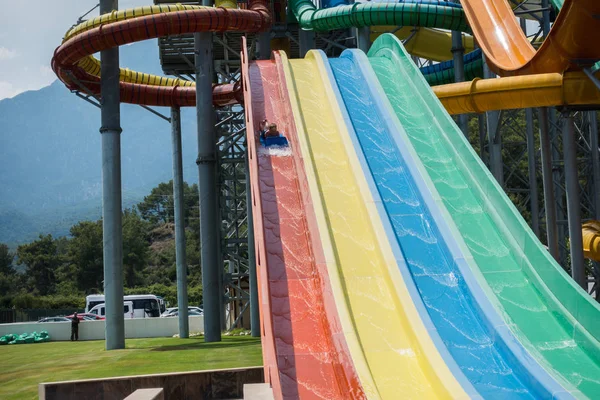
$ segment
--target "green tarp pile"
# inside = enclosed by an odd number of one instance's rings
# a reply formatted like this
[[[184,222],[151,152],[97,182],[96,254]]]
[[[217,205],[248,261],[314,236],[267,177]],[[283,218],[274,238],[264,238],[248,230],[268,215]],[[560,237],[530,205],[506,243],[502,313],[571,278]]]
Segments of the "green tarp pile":
[[[24,333],[20,335],[10,334],[0,337],[0,345],[24,344],[29,343],[35,343],[48,342],[50,339],[48,332],[44,330],[39,333],[35,332],[30,334]]]

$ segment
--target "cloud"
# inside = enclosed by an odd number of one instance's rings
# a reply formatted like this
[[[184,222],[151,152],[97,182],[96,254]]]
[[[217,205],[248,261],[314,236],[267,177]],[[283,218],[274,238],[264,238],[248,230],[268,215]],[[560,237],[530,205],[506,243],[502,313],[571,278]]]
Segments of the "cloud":
[[[53,70],[48,66],[47,65],[43,65],[39,67],[39,72],[42,77],[48,77],[52,79],[55,79],[56,77]]]
[[[4,47],[0,47],[0,60],[9,60],[14,58],[17,56],[17,52]]]
[[[23,91],[14,87],[11,83],[4,81],[0,81],[0,100],[6,98],[10,98],[15,96],[21,92]]]
[[[11,98],[26,91],[33,90],[38,90],[51,84],[57,79],[51,68],[45,65],[42,65],[36,68],[31,68],[32,72],[37,71],[37,73],[33,73],[26,76],[26,79],[13,79],[15,82],[4,81],[0,81],[0,100],[7,98]]]

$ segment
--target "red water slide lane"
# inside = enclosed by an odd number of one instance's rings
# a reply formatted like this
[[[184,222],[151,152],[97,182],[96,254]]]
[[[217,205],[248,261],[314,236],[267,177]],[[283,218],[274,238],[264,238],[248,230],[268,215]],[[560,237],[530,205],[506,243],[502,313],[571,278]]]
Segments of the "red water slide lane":
[[[89,30],[71,38],[56,49],[51,64],[54,71],[61,81],[71,90],[90,91],[96,95],[100,95],[100,82],[99,78],[89,74],[76,65],[82,58],[103,50],[139,41],[171,35],[178,35],[199,32],[223,32],[227,31],[248,32],[258,32],[268,28],[272,22],[266,0],[249,0],[249,9],[209,8],[205,9],[179,11],[145,16],[112,23]],[[195,87],[160,86],[126,83],[120,82],[121,102],[154,106],[195,106]],[[239,84],[228,84],[213,86],[213,103],[217,106],[240,103],[243,98]]]
[[[567,70],[576,70],[586,66],[590,66],[600,59],[600,45],[598,41],[600,34],[600,0],[566,0],[547,38],[536,52],[523,32],[507,0],[461,0],[464,11],[477,41],[484,52],[491,69],[500,76],[509,76],[548,73],[561,73]]]
[[[272,386],[276,399],[361,399],[365,397],[353,367],[339,321],[330,287],[323,253],[316,231],[317,227],[304,171],[303,161],[298,152],[299,147],[279,54],[274,54],[275,60],[246,63],[247,55],[243,55],[244,96],[246,107],[247,128],[257,268],[261,316],[263,358],[265,370],[265,378]],[[257,153],[258,142],[255,130],[264,118],[276,122],[289,139],[293,156],[270,156]]]

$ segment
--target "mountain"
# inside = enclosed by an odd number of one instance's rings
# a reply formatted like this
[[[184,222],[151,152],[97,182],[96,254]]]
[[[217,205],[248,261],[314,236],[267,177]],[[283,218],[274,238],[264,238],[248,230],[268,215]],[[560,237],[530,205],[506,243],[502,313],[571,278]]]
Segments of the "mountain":
[[[25,92],[13,98],[0,100],[0,242],[15,244],[26,242],[36,238],[39,233],[50,233],[58,236],[67,234],[71,225],[82,219],[98,219],[101,215],[101,159],[100,110],[69,92],[60,81],[56,81],[51,85],[36,91]],[[172,179],[170,124],[138,106],[123,104],[121,108],[121,124],[123,131],[121,138],[123,205],[129,207],[140,201],[156,184]],[[157,44],[155,40],[122,47],[120,64],[134,70],[160,74]],[[196,123],[194,110],[182,110],[182,135],[185,179],[189,182],[197,182],[196,155]],[[162,114],[169,115],[169,108],[157,108]]]

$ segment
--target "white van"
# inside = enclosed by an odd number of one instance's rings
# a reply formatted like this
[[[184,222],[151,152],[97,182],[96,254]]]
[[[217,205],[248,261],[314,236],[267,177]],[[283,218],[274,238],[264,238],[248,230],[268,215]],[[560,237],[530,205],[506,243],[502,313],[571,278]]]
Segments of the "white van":
[[[134,319],[134,313],[133,302],[129,301],[125,301],[123,306],[124,308],[124,319]],[[103,303],[95,306],[87,312],[104,317],[106,316],[106,311],[105,304]]]
[[[151,294],[145,294],[143,295],[130,295],[124,296],[124,301],[133,303],[134,318],[159,317],[162,311],[165,307],[163,299]],[[88,295],[86,298],[86,312],[91,312],[90,310],[99,305],[103,304],[105,301],[104,295]]]

